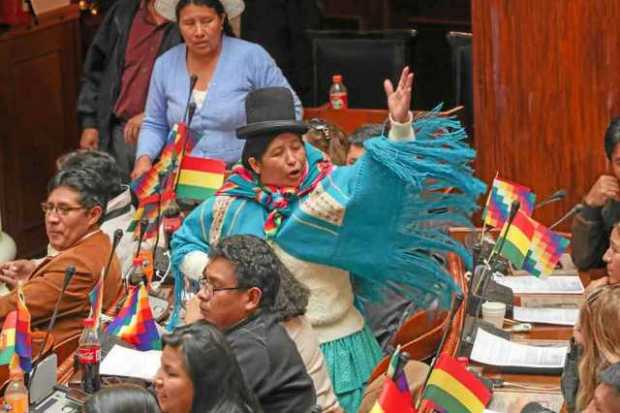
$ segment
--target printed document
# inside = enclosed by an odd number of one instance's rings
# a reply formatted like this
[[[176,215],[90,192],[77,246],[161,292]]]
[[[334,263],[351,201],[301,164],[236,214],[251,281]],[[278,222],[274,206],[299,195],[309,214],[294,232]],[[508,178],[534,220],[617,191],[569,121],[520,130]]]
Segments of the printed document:
[[[478,328],[476,337],[470,357],[471,360],[487,365],[511,367],[548,368],[563,368],[568,348],[567,346],[538,346],[516,343],[494,335]]]
[[[100,374],[104,375],[128,377],[138,378],[151,382],[160,366],[161,362],[161,351],[157,350],[144,351],[140,351],[123,347],[115,344],[102,362],[100,368]]]
[[[513,309],[513,319],[522,322],[537,323],[559,325],[574,326],[578,319],[579,309],[553,308],[534,308],[515,306]]]
[[[495,275],[494,278],[496,282],[512,289],[513,293],[518,294],[580,294],[584,293],[584,288],[579,276],[550,276],[546,277],[524,276],[501,276]]]

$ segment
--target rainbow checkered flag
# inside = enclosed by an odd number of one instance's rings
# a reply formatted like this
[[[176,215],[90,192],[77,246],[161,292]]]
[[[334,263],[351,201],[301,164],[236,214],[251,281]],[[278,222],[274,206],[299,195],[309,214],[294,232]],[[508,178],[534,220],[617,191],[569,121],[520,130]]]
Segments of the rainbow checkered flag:
[[[141,218],[147,218],[149,222],[145,238],[153,237],[157,233],[156,223],[159,207],[159,194],[163,192],[161,210],[165,210],[168,202],[175,197],[175,193],[170,193],[177,173],[178,166],[182,161],[183,153],[190,153],[194,143],[189,135],[187,126],[183,123],[177,123],[172,128],[167,139],[167,144],[160,155],[159,160],[150,170],[130,184],[131,190],[138,197],[139,205],[130,224],[127,229],[128,232],[134,232],[138,229]],[[165,176],[165,182],[160,182],[160,175]]]
[[[17,310],[14,310],[7,314],[0,335],[0,365],[9,364],[11,369],[18,365],[24,372],[30,372],[32,368],[32,335],[30,327],[31,323],[31,316],[25,304],[23,292],[20,285],[17,292]]]
[[[534,234],[534,221],[519,208],[509,228],[507,221],[501,232],[495,245],[494,253],[498,253],[511,261],[515,268],[520,269],[522,268],[526,256],[530,247],[531,241]],[[502,246],[501,240],[505,235],[505,241]]]
[[[161,349],[161,344],[160,337],[155,322],[153,318],[146,287],[142,282],[140,285],[131,287],[125,303],[114,320],[107,327],[106,332],[117,336],[137,349],[141,351],[146,351],[156,349]]]
[[[426,385],[422,398],[431,404],[432,408],[440,412],[455,413],[483,413],[485,407],[491,399],[491,391],[473,373],[469,372],[463,364],[451,357],[446,353],[442,353],[438,359]]]
[[[538,276],[550,275],[553,271],[562,254],[565,252],[569,244],[569,240],[561,236],[556,232],[533,220],[534,227],[534,231],[530,245],[523,264],[523,269],[533,275]]]
[[[520,209],[526,216],[531,216],[535,205],[536,195],[527,187],[495,176],[482,217],[485,224],[498,228],[502,227],[509,217],[511,206],[514,201],[519,201],[520,205]]]
[[[417,413],[414,407],[408,383],[404,372],[401,365],[400,354],[400,346],[398,346],[391,357],[381,394],[369,413]]]

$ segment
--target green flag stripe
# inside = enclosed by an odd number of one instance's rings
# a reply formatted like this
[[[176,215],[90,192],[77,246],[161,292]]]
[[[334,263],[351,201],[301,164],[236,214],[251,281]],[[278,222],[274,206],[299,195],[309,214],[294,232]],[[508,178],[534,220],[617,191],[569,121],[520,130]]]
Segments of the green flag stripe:
[[[177,196],[180,198],[186,198],[198,200],[202,200],[206,199],[214,194],[218,190],[213,188],[208,188],[196,186],[179,184],[177,188]]]
[[[453,396],[442,389],[434,385],[429,385],[426,389],[424,393],[424,399],[431,400],[441,407],[446,411],[450,413],[470,413],[472,412],[457,399]]]

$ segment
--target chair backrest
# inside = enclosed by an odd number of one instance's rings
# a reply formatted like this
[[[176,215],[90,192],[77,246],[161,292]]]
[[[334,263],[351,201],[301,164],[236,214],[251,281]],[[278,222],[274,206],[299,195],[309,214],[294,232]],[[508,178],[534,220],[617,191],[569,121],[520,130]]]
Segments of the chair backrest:
[[[454,85],[454,105],[464,105],[463,119],[465,126],[471,134],[473,131],[473,98],[472,57],[472,34],[464,32],[456,32],[452,31],[447,33],[446,38],[451,48],[452,73]]]
[[[332,82],[332,75],[340,73],[343,77],[343,82],[348,90],[348,100],[350,108],[385,108],[385,94],[383,88],[383,80],[389,77],[393,82],[398,81],[402,67],[412,64],[413,40],[417,31],[413,30],[363,31],[329,31],[307,31],[312,42],[313,66],[313,105],[318,106],[328,101],[329,88]]]
[[[403,324],[396,334],[393,341],[393,345],[401,344],[401,351],[409,354],[411,360],[423,361],[431,357],[436,353],[443,331],[447,327],[448,317],[447,311],[442,311],[435,315],[431,316],[429,311],[424,310],[415,314]],[[369,377],[369,382],[375,379],[386,371],[389,363],[389,356],[385,356],[377,365]]]

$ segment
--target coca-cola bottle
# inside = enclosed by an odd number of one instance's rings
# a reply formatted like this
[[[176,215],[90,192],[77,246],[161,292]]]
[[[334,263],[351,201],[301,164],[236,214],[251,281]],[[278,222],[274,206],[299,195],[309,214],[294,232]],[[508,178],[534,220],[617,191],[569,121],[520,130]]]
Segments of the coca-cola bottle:
[[[147,283],[147,280],[144,269],[144,261],[143,257],[139,256],[133,259],[132,270],[128,278],[129,284],[133,286],[138,285],[142,282]]]
[[[342,76],[337,74],[332,76],[332,84],[330,87],[329,94],[330,104],[332,108],[336,110],[345,109],[348,107],[348,95],[347,90],[342,81]]]
[[[88,318],[83,321],[83,330],[79,340],[78,357],[78,362],[81,373],[81,386],[83,391],[90,394],[94,393],[100,389],[100,384],[99,367],[101,359],[101,348],[95,327],[95,320],[92,318]]]

